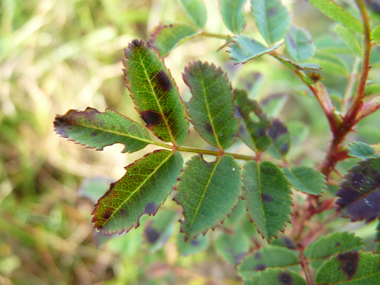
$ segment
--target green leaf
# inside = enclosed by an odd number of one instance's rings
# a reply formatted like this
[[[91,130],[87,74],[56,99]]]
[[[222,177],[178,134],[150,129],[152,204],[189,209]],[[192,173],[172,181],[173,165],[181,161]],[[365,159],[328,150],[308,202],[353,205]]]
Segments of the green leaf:
[[[380,255],[374,255],[370,253],[353,251],[341,254],[328,260],[318,271],[315,279],[317,284],[380,284]]]
[[[311,36],[307,30],[299,28],[293,24],[286,35],[285,42],[287,51],[296,62],[303,61],[308,59],[314,55],[316,49],[312,41]]]
[[[362,57],[363,57],[363,51],[359,43],[355,34],[350,30],[340,25],[336,25],[334,28],[334,30],[342,39],[349,49],[351,49],[357,56]]]
[[[334,232],[330,234],[322,237],[307,246],[304,252],[305,255],[310,262],[311,267],[316,270],[329,258],[338,254],[356,250],[360,250],[364,248],[364,244],[361,238],[354,235],[354,234],[346,232]]]
[[[190,102],[186,104],[191,121],[195,128],[206,141],[221,150],[229,147],[234,142],[238,132],[239,124],[239,120],[233,117],[234,110],[233,105],[234,96],[230,84],[226,75],[220,68],[216,68],[213,64],[203,63],[198,61],[191,64],[185,69],[185,73],[183,79],[190,89],[192,96]]]
[[[350,156],[358,158],[362,160],[365,160],[369,158],[375,158],[380,156],[380,155],[376,153],[375,149],[374,149],[369,145],[359,141],[357,142],[353,142],[348,145],[348,149],[349,153]]]
[[[240,198],[238,198],[238,202],[231,211],[230,215],[227,217],[223,223],[224,226],[229,226],[236,227],[238,223],[242,220],[244,215],[246,212],[245,202]]]
[[[94,208],[92,222],[96,224],[94,226],[98,231],[102,230],[106,234],[110,233],[128,231],[133,227],[137,228],[139,225],[139,219],[143,214],[154,215],[171,191],[174,185],[183,165],[183,160],[181,155],[177,152],[173,152],[165,150],[157,150],[136,161],[132,164],[126,167],[126,174],[118,181],[111,184],[109,189],[98,201]]]
[[[188,17],[198,28],[203,29],[207,21],[207,11],[205,5],[202,0],[180,0],[183,9]]]
[[[247,0],[220,0],[220,11],[224,22],[226,26],[229,30],[235,34],[239,34],[240,33],[244,30],[246,23],[246,21],[244,13],[244,5]]]
[[[209,239],[208,235],[204,236],[205,235],[199,235],[195,238],[191,237],[187,240],[184,239],[186,239],[185,235],[181,233],[181,234],[178,235],[177,243],[177,247],[180,254],[185,255],[189,255],[197,253],[206,249],[207,248],[209,243]]]
[[[380,26],[378,26],[374,28],[371,33],[371,40],[373,40],[376,44],[380,44]]]
[[[235,160],[230,156],[218,157],[215,162],[207,163],[202,157],[197,155],[187,162],[176,188],[178,192],[175,200],[183,207],[185,220],[182,224],[180,231],[186,233],[186,237],[192,236],[196,236],[200,233],[205,233],[208,229],[216,226],[218,221],[224,220],[226,216],[237,202],[237,197],[241,190],[241,182],[240,178],[241,174],[239,166]]]
[[[194,37],[198,35],[199,32],[195,30],[192,26],[185,24],[177,23],[167,25],[163,25],[161,24],[155,28],[148,42],[151,45],[155,46],[161,57],[165,57],[177,46]]]
[[[320,195],[327,189],[325,177],[322,173],[309,167],[301,166],[299,167],[293,167],[289,169],[285,168],[282,169],[286,177],[290,183],[293,188],[304,193],[315,195]]]
[[[145,240],[147,241],[147,246],[150,253],[153,253],[160,249],[166,242],[173,232],[174,230],[174,223],[177,219],[178,216],[176,212],[172,210],[160,210],[154,217],[145,224],[144,233]]]
[[[321,66],[323,72],[327,74],[336,75],[345,77],[349,75],[349,73],[345,64],[341,59],[336,56],[325,53],[324,54],[320,53],[317,53],[312,59],[313,62]]]
[[[281,0],[251,0],[251,11],[254,17],[255,22],[256,26],[260,33],[268,44],[270,45],[282,39],[285,35],[291,23],[291,16],[289,12],[282,4]]]
[[[229,46],[228,50],[226,51],[230,53],[230,59],[234,60],[235,64],[241,63],[245,63],[248,61],[261,56],[275,50],[280,47],[283,43],[279,43],[271,47],[267,48],[260,43],[255,40],[254,39],[244,35],[235,35],[233,42]]]
[[[148,128],[160,139],[166,142],[171,142],[175,145],[182,145],[187,137],[189,124],[186,112],[174,81],[171,77],[170,73],[166,68],[163,62],[159,57],[156,51],[142,41],[134,40],[125,51],[126,58],[123,62],[126,69],[124,70],[127,86],[142,118],[146,123]]]
[[[312,63],[296,63],[293,61],[289,59],[276,55],[271,55],[278,60],[287,67],[294,71],[300,70],[304,70],[308,69],[313,70],[321,70],[321,68],[319,65]]]
[[[86,178],[81,185],[78,191],[78,196],[82,197],[86,197],[90,199],[92,202],[96,202],[105,192],[109,187],[110,183],[114,180],[108,178],[102,177],[94,177],[90,178]]]
[[[343,212],[342,217],[350,217],[352,221],[357,221],[366,219],[366,222],[371,221],[380,215],[380,206],[379,202],[380,192],[380,158],[376,158],[374,159],[369,159],[365,161],[361,161],[356,165],[348,170],[348,174],[344,175],[344,180],[340,185],[341,187],[335,195],[341,198],[335,203],[340,206],[338,210]]]
[[[363,32],[363,27],[361,23],[354,17],[337,4],[330,0],[309,0],[309,2],[315,6],[317,8],[323,13],[331,19],[340,23],[344,26],[348,28],[357,33],[362,34]]]
[[[151,140],[146,130],[137,123],[126,117],[112,110],[108,109],[104,112],[100,112],[95,109],[88,107],[84,111],[70,110],[64,115],[56,115],[54,123],[54,130],[61,136],[90,148],[94,148],[97,150],[103,150],[104,147],[118,143],[124,144],[125,147],[122,152],[134,152],[142,149],[151,142]]]
[[[373,85],[366,86],[365,91],[365,96],[380,94],[380,85],[375,84],[371,84]]]
[[[241,263],[238,267],[238,274],[245,280],[249,279],[256,276],[259,272],[267,269],[268,268],[286,268],[298,272],[301,268],[299,264],[299,260],[295,252],[283,247],[269,245],[271,246],[264,247],[247,256]]]
[[[241,230],[237,230],[233,235],[225,233],[220,234],[217,238],[215,244],[216,249],[219,254],[230,264],[235,265],[239,264],[242,258],[248,253],[249,247],[249,240],[246,236],[242,234]]]
[[[294,285],[306,285],[306,281],[304,279],[294,272],[283,269],[268,269],[266,270],[261,272],[254,277],[250,281],[246,281],[245,280],[244,285],[285,285],[289,284]]]
[[[270,154],[278,159],[280,159],[286,156],[289,151],[291,142],[291,136],[286,126],[278,119],[274,119],[271,126],[268,130],[268,134],[272,140],[273,142],[270,149],[268,151]]]
[[[246,90],[236,90],[235,93],[236,99],[235,103],[236,103],[237,114],[242,118],[239,131],[239,136],[251,149],[260,153],[269,147],[271,143],[271,139],[268,134],[268,130],[271,124],[270,120],[268,119],[266,114],[262,110],[256,101],[249,99]],[[253,120],[250,115],[255,115],[259,122]]]
[[[278,234],[278,231],[284,231],[285,227],[285,222],[290,222],[291,207],[292,203],[291,196],[291,192],[289,184],[282,171],[270,162],[264,162],[258,163],[254,161],[251,161],[245,164],[243,172],[243,181],[244,185],[243,192],[243,197],[246,201],[246,206],[249,212],[250,217],[254,221],[259,232],[269,241]]]

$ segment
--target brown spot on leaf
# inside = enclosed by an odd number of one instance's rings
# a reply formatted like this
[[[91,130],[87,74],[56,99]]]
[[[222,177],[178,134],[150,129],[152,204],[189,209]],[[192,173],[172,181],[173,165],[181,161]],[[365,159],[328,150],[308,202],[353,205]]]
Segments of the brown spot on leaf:
[[[140,113],[142,118],[146,123],[148,128],[155,126],[161,123],[162,119],[162,117],[159,113],[152,111],[148,110]]]
[[[145,206],[144,213],[148,215],[151,215],[155,213],[156,209],[155,204],[154,202],[151,202],[149,203]]]
[[[293,279],[290,273],[286,272],[281,272],[278,276],[278,280],[281,285],[292,285],[293,283]]]
[[[266,269],[267,267],[267,266],[263,264],[259,264],[255,266],[253,270],[259,272],[257,271],[262,271]]]
[[[336,245],[336,247],[339,247],[340,246],[340,242],[337,242]]]
[[[323,76],[321,76],[321,75],[314,72],[313,72],[309,74],[308,73],[309,78],[314,82],[316,83],[317,82],[323,78]]]
[[[259,252],[255,252],[257,253],[253,253],[255,254],[253,255],[255,259],[261,259],[261,254]]]
[[[341,254],[338,255],[337,258],[341,264],[340,269],[341,269],[343,273],[347,275],[349,280],[354,276],[358,269],[359,255],[357,251],[352,251],[354,252],[349,252]]]
[[[151,244],[152,244],[156,243],[159,238],[161,234],[149,224],[145,229],[145,235],[147,239],[147,241]]]
[[[98,135],[97,133],[93,132],[91,132],[91,136],[94,137]]]
[[[285,246],[289,249],[295,250],[297,248],[294,242],[289,238],[285,236],[284,238],[284,242]]]
[[[211,124],[207,123],[204,125],[204,127],[207,133],[212,134],[213,134],[213,130]]]
[[[272,139],[274,141],[281,136],[287,133],[288,133],[288,131],[287,127],[285,127],[281,121],[277,119],[274,119],[272,123],[272,126],[268,129],[268,133],[269,135]]]
[[[160,70],[154,78],[158,86],[162,91],[162,92],[166,93],[167,92],[172,88],[172,84],[170,79],[164,70]]]
[[[235,266],[239,264],[242,259],[243,259],[246,253],[247,252],[242,252],[238,254],[235,254],[234,257],[234,264]]]
[[[271,202],[275,199],[269,194],[263,193],[262,192],[261,197],[264,203]]]

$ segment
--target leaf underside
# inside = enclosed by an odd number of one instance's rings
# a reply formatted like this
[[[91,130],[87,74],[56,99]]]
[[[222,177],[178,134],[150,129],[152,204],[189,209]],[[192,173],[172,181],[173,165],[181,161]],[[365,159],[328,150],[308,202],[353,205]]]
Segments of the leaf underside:
[[[374,255],[368,252],[361,252],[353,251],[337,255],[326,262],[325,262],[318,271],[315,278],[317,284],[380,284],[380,255]]]
[[[223,20],[226,26],[229,30],[235,34],[239,34],[240,33],[244,30],[246,23],[246,19],[244,13],[244,5],[247,0],[220,0],[220,9]]]
[[[199,33],[191,26],[186,24],[174,23],[176,24],[164,25],[160,24],[160,25],[156,27],[151,36],[148,42],[156,48],[161,57],[164,57],[170,53],[174,48],[182,43],[187,40],[197,35]]]
[[[292,193],[290,189],[289,184],[283,173],[275,164],[268,162],[257,163],[256,161],[251,161],[245,164],[243,172],[243,180],[244,184],[243,193],[243,197],[246,201],[246,206],[250,216],[263,237],[264,237],[269,241],[278,235],[278,231],[284,231],[285,227],[285,223],[290,221],[291,208],[292,202],[291,195]]]
[[[157,150],[136,161],[132,164],[126,167],[126,173],[123,178],[116,182],[111,184],[109,189],[98,201],[94,208],[92,221],[97,230],[107,234],[118,232],[128,231],[133,227],[137,228],[139,225],[139,217],[144,214],[150,215],[155,214],[168,195],[171,191],[174,185],[183,165],[183,160],[181,155],[177,152],[173,152],[165,150]]]
[[[360,158],[358,159],[364,160],[366,159],[379,157],[379,154],[369,145],[359,141],[357,142],[353,142],[350,144],[348,146],[349,155],[353,157]]]
[[[273,46],[268,48],[263,45],[254,39],[244,35],[238,35],[234,37],[234,38],[227,51],[230,53],[230,59],[232,59],[235,64],[241,63],[245,63],[248,61],[261,56],[275,50],[280,47],[283,43],[279,43]]]
[[[104,147],[112,145],[119,142],[125,146],[123,153],[128,152],[134,152],[143,149],[151,140],[146,130],[137,123],[126,117],[112,110],[108,109],[104,112],[100,112],[95,109],[88,107],[84,111],[70,110],[64,115],[57,115],[54,122],[54,128],[56,133],[75,142],[97,150],[103,150]]]
[[[304,193],[315,195],[320,195],[327,189],[325,177],[323,174],[309,167],[300,166],[298,167],[293,167],[289,169],[285,168],[282,169],[286,177],[290,183],[293,188]]]
[[[143,41],[133,40],[125,51],[126,58],[123,62],[125,67],[124,73],[128,88],[142,118],[146,123],[148,128],[160,139],[166,142],[171,142],[176,145],[182,145],[187,137],[189,124],[184,106],[177,89],[176,85],[169,72],[155,50]]]
[[[316,241],[308,245],[304,252],[305,256],[307,257],[310,262],[311,267],[316,270],[329,258],[336,255],[340,253],[345,253],[351,251],[364,249],[364,244],[361,238],[354,235],[354,234],[346,232],[335,232],[328,235],[324,236],[320,238]]]
[[[289,30],[286,36],[285,40],[286,48],[289,53],[293,59],[297,62],[306,60],[313,56],[315,52],[316,48],[312,42],[312,39],[309,33],[304,29],[299,28],[293,24]]]
[[[345,180],[341,183],[341,187],[335,195],[341,198],[335,203],[341,207],[338,210],[342,211],[342,216],[351,218],[352,221],[359,221],[365,219],[367,223],[379,216],[380,212],[380,158],[373,159],[369,159],[365,161],[361,161],[355,166],[348,170],[348,174],[344,176]]]
[[[218,221],[223,221],[226,216],[237,202],[237,197],[241,190],[241,174],[239,166],[235,160],[230,156],[218,157],[215,162],[207,163],[202,157],[197,155],[187,162],[182,174],[179,178],[180,182],[175,186],[178,192],[176,198],[177,203],[181,205],[183,209],[185,220],[181,226],[181,232],[185,233],[187,238],[190,236],[196,236],[200,233],[205,233],[208,229],[213,228],[217,225]]]
[[[269,245],[271,246],[264,247],[247,256],[240,264],[238,267],[238,272],[241,277],[245,280],[249,279],[254,276],[256,276],[259,272],[264,270],[268,268],[286,268],[293,271],[298,272],[300,269],[299,260],[296,254],[292,251],[288,249],[283,247],[275,246]]]
[[[266,270],[261,272],[260,272],[250,280],[244,282],[244,285],[300,285],[306,285],[306,281],[301,277],[293,271],[289,271],[285,269],[274,269],[270,268]]]
[[[213,64],[204,63],[197,61],[186,67],[183,75],[183,79],[190,89],[192,96],[191,100],[186,105],[191,121],[195,128],[205,140],[214,146],[220,149],[226,149],[234,142],[238,132],[239,124],[239,120],[233,117],[234,111],[233,104],[234,96],[229,82],[226,76],[220,68],[216,68]]]
[[[203,29],[207,21],[207,11],[205,5],[202,0],[180,0],[183,9],[188,17],[198,28]]]
[[[288,10],[283,6],[280,0],[251,0],[251,11],[254,17],[255,23],[260,33],[268,44],[270,45],[278,41],[283,38],[291,23],[291,17]]]
[[[268,134],[268,130],[271,124],[271,123],[266,114],[262,110],[257,102],[248,98],[248,93],[244,90],[236,90],[235,93],[236,98],[235,102],[238,115],[242,118],[240,125],[239,132],[239,136],[251,149],[260,153],[268,148],[272,141]],[[259,120],[258,122],[254,121],[251,117],[251,113],[255,114]]]

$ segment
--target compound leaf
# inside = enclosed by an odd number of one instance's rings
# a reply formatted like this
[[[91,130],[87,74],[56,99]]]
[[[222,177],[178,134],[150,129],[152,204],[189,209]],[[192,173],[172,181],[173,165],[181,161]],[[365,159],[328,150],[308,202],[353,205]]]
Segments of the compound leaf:
[[[110,233],[128,231],[134,226],[136,229],[139,225],[139,219],[143,214],[154,215],[171,191],[174,185],[183,165],[183,160],[181,155],[177,152],[173,152],[165,150],[157,150],[136,161],[132,164],[126,167],[126,174],[118,181],[111,184],[109,189],[98,201],[94,208],[92,221],[95,227],[98,231],[102,230],[106,234]]]
[[[207,235],[199,235],[195,238],[191,237],[187,240],[184,239],[186,239],[185,234],[179,234],[178,236],[177,243],[177,247],[180,254],[185,255],[183,256],[194,254],[204,250],[208,247],[209,243],[209,236]]]
[[[244,185],[243,192],[243,197],[246,201],[246,206],[249,212],[251,218],[254,222],[259,232],[269,241],[278,234],[278,231],[284,231],[285,227],[285,222],[290,222],[291,207],[292,203],[291,196],[291,191],[289,184],[282,171],[274,164],[270,162],[263,162],[259,163],[255,161],[251,161],[245,164],[243,172],[243,181]]]
[[[361,238],[354,235],[354,234],[346,232],[334,232],[330,234],[322,237],[307,246],[304,253],[310,262],[311,267],[316,270],[329,258],[336,255],[340,253],[345,253],[351,251],[364,249],[364,244]]]
[[[357,56],[362,57],[363,57],[363,51],[357,39],[355,34],[350,30],[340,25],[336,25],[334,28],[334,30],[342,39],[348,48],[352,50]]]
[[[350,156],[358,158],[362,160],[366,160],[366,159],[379,157],[379,154],[376,153],[375,149],[374,149],[369,145],[365,143],[359,141],[357,142],[353,142],[348,145],[348,151]]]
[[[143,41],[133,40],[125,51],[126,58],[123,62],[126,69],[124,71],[127,86],[142,118],[146,123],[148,128],[160,139],[166,142],[171,142],[175,145],[179,145],[183,144],[187,137],[189,124],[186,112],[174,81],[169,72],[155,50],[149,44],[145,44]]]
[[[271,155],[278,159],[280,159],[286,156],[289,151],[291,142],[291,136],[289,131],[285,125],[278,119],[274,119],[269,129],[268,130],[268,134],[274,143],[271,146],[268,151]]]
[[[160,24],[160,25],[156,27],[150,38],[148,42],[151,45],[155,46],[161,57],[165,57],[167,55],[177,46],[181,44],[192,37],[197,36],[199,32],[198,32],[191,26],[186,24],[176,23],[175,24],[165,25]]]
[[[268,148],[271,143],[271,139],[268,134],[268,130],[271,124],[271,123],[266,114],[262,110],[257,102],[248,98],[248,93],[244,90],[235,90],[236,102],[236,114],[242,118],[239,131],[239,136],[251,149],[260,153]],[[251,117],[251,113],[255,115],[259,120],[258,122],[253,120]]]
[[[311,34],[310,36],[309,32],[292,24],[285,38],[285,42],[286,48],[290,55],[296,62],[303,61],[308,59],[314,55],[316,49],[312,41]]]
[[[183,9],[188,17],[198,28],[203,29],[207,21],[207,11],[205,5],[202,0],[180,0]]]
[[[234,38],[227,51],[230,53],[230,57],[236,64],[241,63],[245,63],[248,61],[261,56],[275,50],[280,47],[283,43],[279,43],[273,46],[268,48],[263,45],[252,38],[244,35],[238,35],[234,37]]]
[[[240,230],[235,230],[234,234],[223,233],[218,236],[216,240],[215,245],[217,252],[230,264],[235,265],[239,264],[241,260],[248,252],[250,243],[247,236],[243,235],[241,228]]]
[[[338,255],[325,262],[317,272],[316,277],[316,284],[380,284],[380,255],[373,255],[372,253],[352,251]]]
[[[271,246],[264,247],[247,256],[241,263],[238,267],[238,273],[242,278],[246,280],[252,277],[257,275],[260,271],[266,270],[268,268],[286,268],[298,272],[301,268],[299,264],[299,260],[295,252],[283,247],[269,245]]]
[[[354,17],[334,2],[330,0],[310,0],[308,1],[312,4],[328,17],[340,23],[344,26],[348,28],[357,33],[362,34],[363,32],[363,27],[361,23]]]
[[[294,285],[306,285],[306,281],[301,277],[293,271],[289,271],[285,269],[274,269],[270,268],[266,270],[261,272],[260,272],[250,280],[244,282],[244,285],[285,285],[289,284]]]
[[[341,183],[341,187],[335,195],[341,198],[335,203],[340,206],[338,210],[343,212],[343,217],[350,217],[352,221],[359,221],[364,219],[368,222],[379,216],[380,212],[380,158],[373,159],[369,159],[365,161],[361,161],[355,166],[348,170],[348,174],[344,178],[345,180]]]
[[[251,11],[254,17],[256,26],[266,42],[270,45],[282,39],[285,35],[291,23],[291,16],[289,12],[282,4],[281,0],[251,0]]]
[[[178,193],[176,197],[177,203],[181,205],[183,209],[185,220],[181,226],[181,232],[185,233],[187,238],[190,236],[196,236],[200,233],[204,233],[210,228],[214,228],[218,222],[223,220],[237,202],[237,197],[241,191],[240,168],[236,161],[230,156],[218,157],[215,162],[207,163],[202,157],[197,155],[186,163],[187,165],[179,179],[180,181],[176,186]]]
[[[327,189],[325,177],[323,174],[317,171],[312,168],[303,166],[298,166],[300,167],[284,168],[282,169],[286,177],[290,183],[293,188],[301,192],[314,195],[320,195]]]
[[[205,140],[212,145],[221,149],[226,149],[233,143],[237,135],[239,126],[239,120],[233,117],[234,110],[233,105],[234,96],[229,82],[226,76],[220,68],[216,68],[213,64],[204,63],[197,61],[186,67],[183,75],[183,79],[190,89],[192,96],[191,100],[186,105],[191,121],[195,128]]]
[[[229,30],[235,34],[239,34],[240,33],[244,30],[246,23],[246,19],[244,13],[244,5],[247,0],[220,0],[220,9],[223,20],[226,26]]]
[[[70,110],[64,115],[56,115],[54,123],[54,128],[57,134],[75,142],[97,150],[102,150],[106,146],[112,145],[119,142],[125,146],[123,153],[128,152],[134,152],[142,149],[151,142],[151,140],[146,130],[137,123],[126,117],[112,110],[108,109],[104,112],[100,112],[95,109],[88,107],[84,111]]]

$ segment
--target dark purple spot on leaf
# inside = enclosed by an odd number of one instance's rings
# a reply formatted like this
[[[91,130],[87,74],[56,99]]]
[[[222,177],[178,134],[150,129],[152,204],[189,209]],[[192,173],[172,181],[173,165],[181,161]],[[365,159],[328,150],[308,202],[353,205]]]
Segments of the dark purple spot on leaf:
[[[272,139],[274,141],[282,135],[288,133],[288,130],[280,120],[276,119],[274,119],[272,123],[272,126],[268,129],[268,133],[269,135]]]
[[[91,132],[91,136],[93,137],[97,136],[97,133],[93,132]]]
[[[263,128],[259,128],[261,129],[257,129],[257,137],[261,137],[265,135],[266,134],[266,130]]]
[[[207,123],[204,125],[204,127],[207,133],[212,134],[213,134],[213,130],[211,124]]]
[[[358,268],[359,256],[358,251],[353,251],[355,252],[351,252],[340,254],[337,257],[341,264],[340,269],[341,269],[343,273],[347,275],[349,280],[354,276]]]
[[[254,271],[262,271],[266,269],[267,267],[267,266],[263,264],[259,264],[254,267]]]
[[[291,285],[293,284],[293,280],[291,274],[287,272],[281,272],[278,276],[278,280],[281,285]]]
[[[169,91],[172,87],[172,83],[171,83],[170,79],[164,70],[160,70],[155,77],[155,79],[160,89],[165,93]]]
[[[239,264],[240,262],[244,257],[246,253],[247,252],[244,252],[234,255],[234,264],[235,266]]]
[[[156,209],[155,204],[154,202],[151,202],[149,203],[145,206],[144,213],[148,215],[151,215],[155,213]]]
[[[147,111],[142,112],[141,115],[142,119],[146,122],[148,128],[154,126],[155,126],[161,123],[162,119],[162,117],[159,113],[152,111],[147,110]]]
[[[336,247],[339,247],[340,246],[340,242],[337,242],[336,245]]]
[[[262,192],[261,197],[264,203],[269,202],[271,202],[275,199],[269,194],[263,193]]]
[[[191,245],[194,246],[199,246],[200,245],[200,241],[195,239],[192,239],[190,242]]]
[[[267,16],[270,17],[275,17],[278,13],[278,7],[274,7],[267,10]]]
[[[289,249],[295,250],[297,248],[294,242],[289,238],[285,236],[284,238],[284,242],[285,246]]]
[[[281,145],[280,149],[280,153],[283,154],[288,152],[289,148],[289,144],[285,143],[286,144]]]
[[[259,252],[255,252],[257,253],[254,253],[254,258],[257,259],[261,259],[261,254]]]
[[[149,224],[145,229],[145,234],[147,239],[150,244],[154,244],[159,239],[160,235],[160,233]]]

